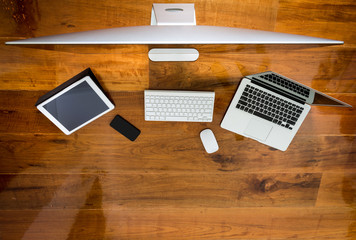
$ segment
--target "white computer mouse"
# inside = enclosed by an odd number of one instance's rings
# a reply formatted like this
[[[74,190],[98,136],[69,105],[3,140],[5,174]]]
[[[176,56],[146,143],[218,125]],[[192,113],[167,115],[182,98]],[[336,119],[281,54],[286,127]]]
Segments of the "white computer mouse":
[[[205,149],[208,154],[216,152],[219,148],[218,144],[214,135],[211,129],[206,129],[202,131],[201,130],[200,137],[202,142]]]

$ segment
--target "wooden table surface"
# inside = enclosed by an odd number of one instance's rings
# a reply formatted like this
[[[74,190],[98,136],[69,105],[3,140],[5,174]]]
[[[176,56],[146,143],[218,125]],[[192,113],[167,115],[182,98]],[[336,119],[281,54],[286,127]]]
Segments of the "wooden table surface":
[[[156,63],[148,60],[147,53],[151,46],[143,45],[80,45],[24,46],[4,45],[5,41],[56,34],[115,27],[149,25],[152,1],[26,0],[1,0],[0,13],[0,239],[259,239],[356,239],[356,108],[313,107],[287,151],[282,152],[222,129],[219,125],[241,78],[246,75],[272,70],[356,106],[356,2],[352,0],[252,0],[244,1],[214,0],[188,1],[195,3],[197,24],[247,28],[306,35],[345,41],[345,45],[194,45],[200,52],[200,58],[195,62]],[[37,110],[34,104],[39,97],[88,67],[91,68],[116,106],[114,110],[69,136],[65,135]],[[216,92],[214,119],[211,123],[144,122],[143,89],[211,90]],[[115,114],[119,114],[143,131],[135,142],[131,142],[113,130],[109,125]],[[211,127],[220,146],[220,151],[210,155],[205,152],[199,138],[200,131]]]

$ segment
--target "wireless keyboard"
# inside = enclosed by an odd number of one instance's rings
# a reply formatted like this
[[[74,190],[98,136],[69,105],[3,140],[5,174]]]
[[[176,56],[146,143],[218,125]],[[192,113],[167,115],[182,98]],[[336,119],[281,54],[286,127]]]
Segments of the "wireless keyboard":
[[[145,112],[145,121],[171,121],[194,122],[212,122],[214,105],[215,94],[214,92],[198,91],[153,90],[144,90]]]

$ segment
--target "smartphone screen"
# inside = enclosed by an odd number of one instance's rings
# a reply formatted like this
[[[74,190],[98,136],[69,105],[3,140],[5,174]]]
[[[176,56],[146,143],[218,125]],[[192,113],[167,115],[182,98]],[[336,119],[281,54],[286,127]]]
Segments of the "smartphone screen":
[[[123,118],[117,114],[110,124],[110,126],[129,139],[129,140],[134,141],[139,135],[141,131],[134,126]]]

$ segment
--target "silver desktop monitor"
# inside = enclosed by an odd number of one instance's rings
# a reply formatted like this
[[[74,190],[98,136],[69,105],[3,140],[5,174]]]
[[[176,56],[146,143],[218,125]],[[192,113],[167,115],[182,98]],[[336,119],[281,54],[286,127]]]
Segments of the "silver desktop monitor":
[[[153,4],[151,18],[151,25],[115,28],[71,33],[39,37],[14,41],[6,42],[6,44],[134,44],[165,45],[172,44],[176,45],[191,44],[343,44],[343,41],[332,40],[328,39],[291,34],[257,30],[227,27],[213,26],[202,26],[196,25],[195,11],[194,4]],[[149,51],[149,58],[153,61],[195,61],[199,56],[199,52],[193,48],[154,48]]]

